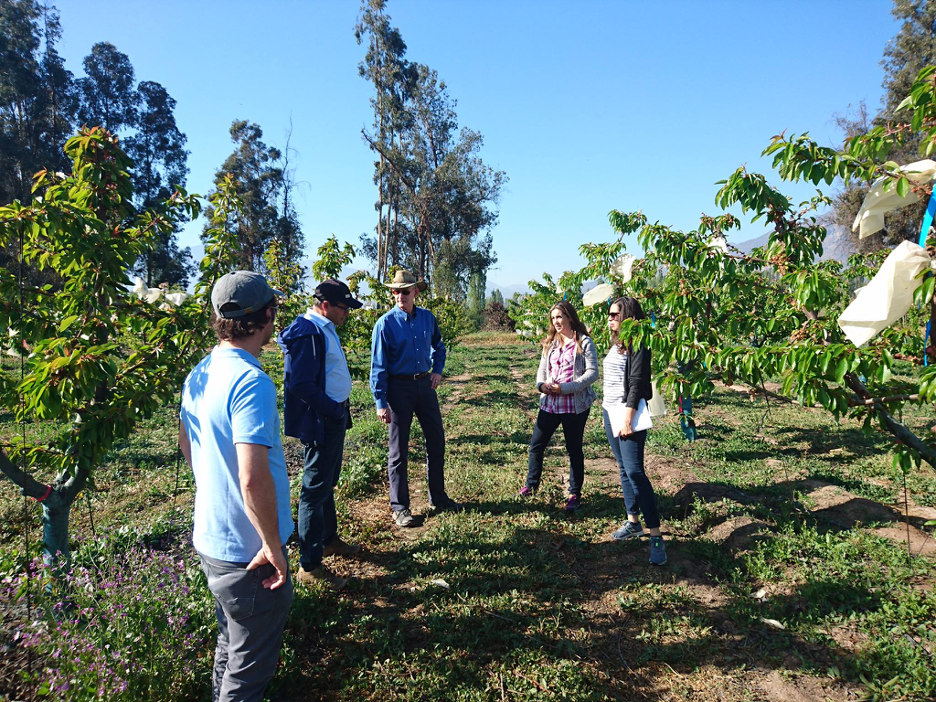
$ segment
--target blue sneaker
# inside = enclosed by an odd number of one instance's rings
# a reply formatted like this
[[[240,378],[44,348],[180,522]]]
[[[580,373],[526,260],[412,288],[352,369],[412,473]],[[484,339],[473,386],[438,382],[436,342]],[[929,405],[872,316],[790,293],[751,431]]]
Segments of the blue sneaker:
[[[650,561],[651,565],[662,566],[668,561],[664,542],[662,536],[651,536],[650,541]]]
[[[623,525],[612,534],[612,539],[622,541],[641,537],[643,534],[642,525],[638,522],[636,523],[626,520]]]

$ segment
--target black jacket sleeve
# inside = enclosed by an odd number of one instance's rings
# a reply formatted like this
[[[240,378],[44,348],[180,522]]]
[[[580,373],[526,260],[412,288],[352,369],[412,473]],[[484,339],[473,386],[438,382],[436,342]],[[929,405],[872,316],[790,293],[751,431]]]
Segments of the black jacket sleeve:
[[[628,386],[625,406],[636,410],[641,399],[648,401],[652,398],[651,371],[651,353],[649,349],[642,347],[629,355],[626,370]]]

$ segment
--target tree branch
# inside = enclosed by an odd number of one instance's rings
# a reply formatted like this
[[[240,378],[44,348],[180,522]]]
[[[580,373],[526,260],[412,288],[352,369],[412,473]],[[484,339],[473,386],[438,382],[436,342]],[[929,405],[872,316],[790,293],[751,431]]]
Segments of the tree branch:
[[[856,393],[865,405],[872,405],[877,413],[881,416],[887,429],[902,443],[916,450],[931,466],[936,466],[936,450],[925,443],[905,426],[890,415],[881,403],[883,398],[873,398],[867,389],[854,373],[847,373],[844,378],[846,385]]]
[[[20,488],[22,493],[27,496],[38,500],[47,494],[48,485],[39,482],[31,475],[22,470],[10,460],[4,451],[0,449],[0,470],[6,477]]]

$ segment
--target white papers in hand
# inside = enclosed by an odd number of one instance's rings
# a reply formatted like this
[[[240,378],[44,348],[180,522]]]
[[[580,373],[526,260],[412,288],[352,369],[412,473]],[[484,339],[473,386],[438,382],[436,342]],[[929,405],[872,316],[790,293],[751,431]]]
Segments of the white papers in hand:
[[[625,404],[615,404],[604,407],[608,414],[610,425],[615,436],[619,436],[625,424]],[[632,426],[634,432],[646,430],[652,428],[652,420],[645,400],[641,399],[636,412],[633,417]]]

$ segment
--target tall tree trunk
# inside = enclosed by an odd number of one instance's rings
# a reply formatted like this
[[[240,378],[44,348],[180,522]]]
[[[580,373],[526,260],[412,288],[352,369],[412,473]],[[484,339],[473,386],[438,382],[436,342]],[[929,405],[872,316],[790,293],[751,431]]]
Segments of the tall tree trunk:
[[[384,158],[381,153],[380,166],[380,170],[378,174],[378,213],[377,236],[377,279],[383,282],[385,269],[384,263],[385,259],[384,252],[385,244],[383,232],[383,218],[384,190],[383,186],[384,170]]]
[[[398,263],[397,239],[397,234],[391,221],[394,205],[394,197],[396,193],[395,185],[392,179],[388,179],[388,205],[385,231],[388,232],[386,236],[388,245],[388,259],[389,265],[394,265]]]
[[[393,229],[395,233],[394,246],[396,247],[398,243],[399,231],[398,225],[399,221],[399,201],[397,198],[397,202],[394,211],[394,218]]]

